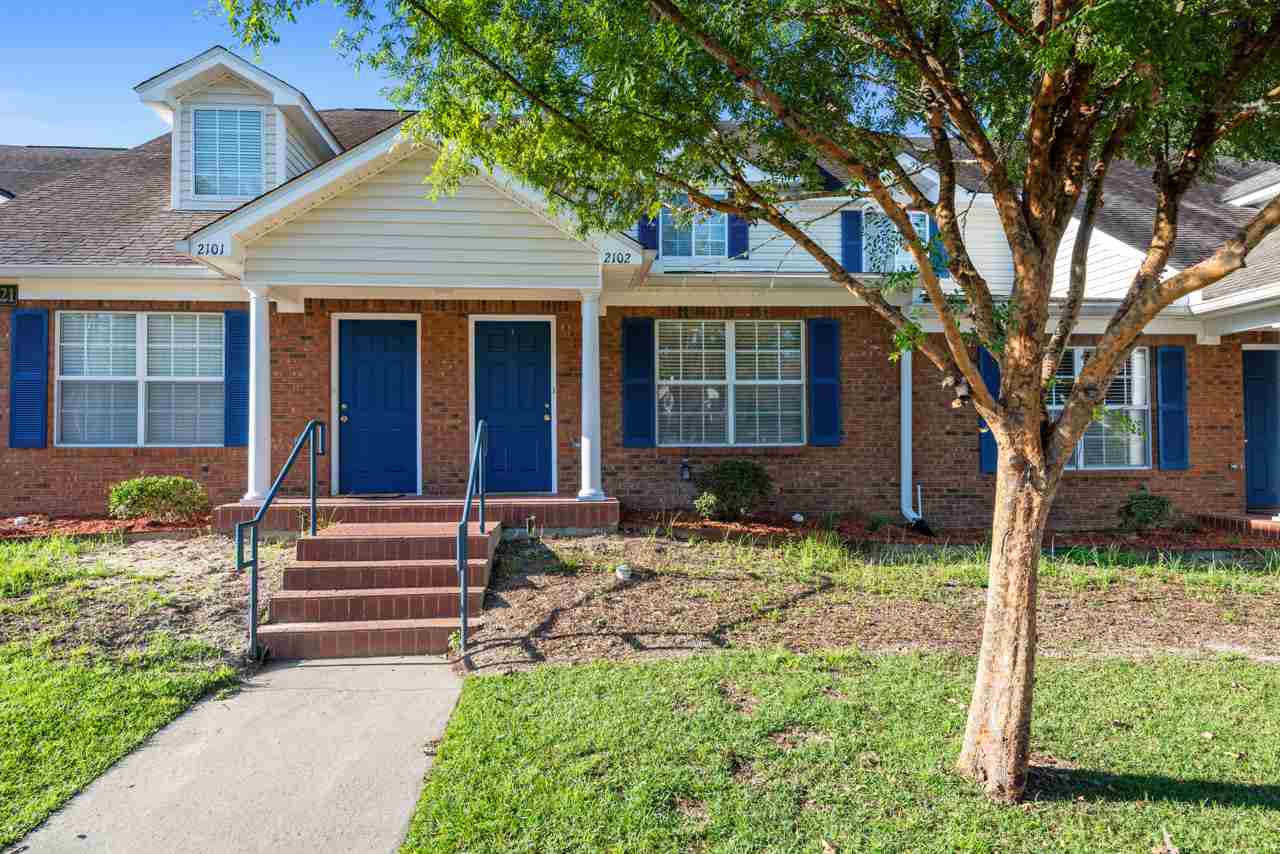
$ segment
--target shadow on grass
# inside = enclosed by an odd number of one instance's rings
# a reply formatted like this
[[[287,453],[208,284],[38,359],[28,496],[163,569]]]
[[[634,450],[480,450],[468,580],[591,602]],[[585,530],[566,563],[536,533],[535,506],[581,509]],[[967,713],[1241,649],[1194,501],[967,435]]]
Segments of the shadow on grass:
[[[1082,801],[1132,802],[1143,801],[1231,807],[1257,807],[1280,811],[1280,785],[1239,783],[1199,779],[1181,779],[1155,774],[1116,774],[1098,770],[1032,767],[1025,798],[1030,801]]]

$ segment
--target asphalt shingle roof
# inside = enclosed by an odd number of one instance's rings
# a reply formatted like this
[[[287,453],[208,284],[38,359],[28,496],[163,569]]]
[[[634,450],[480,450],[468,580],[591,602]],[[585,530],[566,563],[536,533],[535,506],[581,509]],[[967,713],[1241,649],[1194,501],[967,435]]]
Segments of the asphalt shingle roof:
[[[116,154],[126,149],[106,147],[79,147],[0,145],[0,192],[8,196],[17,196],[81,168],[86,161]]]
[[[174,211],[170,209],[170,136],[166,134],[134,148],[109,154],[0,205],[0,264],[32,265],[73,264],[100,266],[165,265],[193,266],[195,261],[174,251],[175,242],[224,214],[219,211]],[[403,118],[394,110],[336,109],[319,112],[343,148],[352,148]]]

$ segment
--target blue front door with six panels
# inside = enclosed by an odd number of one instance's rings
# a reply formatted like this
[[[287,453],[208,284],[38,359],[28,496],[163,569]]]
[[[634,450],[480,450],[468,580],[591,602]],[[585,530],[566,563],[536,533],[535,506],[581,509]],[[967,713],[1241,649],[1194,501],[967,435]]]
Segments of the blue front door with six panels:
[[[1268,350],[1246,350],[1243,354],[1244,380],[1244,410],[1246,441],[1245,465],[1247,504],[1250,509],[1272,509],[1280,505],[1280,404],[1280,351]]]
[[[339,319],[339,492],[346,494],[391,493],[414,493],[417,489],[417,391],[416,324],[410,320]]]
[[[489,440],[485,490],[495,492],[550,492],[552,488],[551,338],[550,323],[545,321],[477,321],[475,325],[475,417],[487,421]]]

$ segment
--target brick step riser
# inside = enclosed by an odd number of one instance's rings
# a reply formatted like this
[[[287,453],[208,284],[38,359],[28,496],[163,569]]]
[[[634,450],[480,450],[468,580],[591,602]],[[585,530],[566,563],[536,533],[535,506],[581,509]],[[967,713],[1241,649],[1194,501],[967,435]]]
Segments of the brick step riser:
[[[460,596],[455,592],[442,593],[417,593],[394,596],[363,595],[343,596],[318,596],[310,598],[273,598],[270,605],[270,615],[272,623],[325,622],[420,619],[458,617],[460,613]],[[484,589],[469,591],[469,615],[478,615],[483,609]]]
[[[456,559],[456,542],[453,536],[422,537],[350,538],[331,536],[298,539],[296,553],[298,560],[337,561],[371,561]],[[468,558],[491,558],[497,544],[496,539],[481,535],[468,536]]]
[[[291,567],[284,570],[282,587],[286,590],[344,590],[351,589],[459,587],[459,577],[454,566],[388,568],[371,568],[354,563],[346,568],[309,569],[304,567]],[[468,586],[479,588],[487,586],[490,575],[490,565],[474,563],[467,569]]]
[[[265,640],[273,659],[338,658],[353,658],[381,656],[442,654],[449,652],[449,638],[457,629],[434,627],[409,630],[385,629],[338,630],[318,632],[279,633]]]

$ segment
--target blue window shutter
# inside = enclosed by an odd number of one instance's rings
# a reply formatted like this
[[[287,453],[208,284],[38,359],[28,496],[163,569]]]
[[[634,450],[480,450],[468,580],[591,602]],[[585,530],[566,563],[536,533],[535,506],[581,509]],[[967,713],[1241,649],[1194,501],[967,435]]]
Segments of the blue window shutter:
[[[655,320],[648,317],[627,317],[622,320],[622,397],[623,447],[654,447],[656,443],[655,360]]]
[[[49,354],[49,314],[47,309],[19,309],[13,311],[11,318],[11,352],[10,427],[9,444],[11,448],[44,448],[47,444],[48,382]]]
[[[840,399],[840,365],[841,361],[839,320],[830,318],[812,318],[807,321],[808,341],[808,386],[809,444],[816,446],[839,446],[843,438]]]
[[[847,272],[856,273],[863,272],[862,265],[862,230],[863,220],[861,211],[842,211],[840,215],[841,235],[841,262]]]
[[[934,217],[929,217],[928,235],[930,250],[930,260],[939,278],[949,278],[949,255],[940,237],[939,227]]]
[[[729,215],[727,226],[727,256],[732,259],[744,259],[749,257],[749,222],[735,215]]]
[[[1157,349],[1158,399],[1159,465],[1161,469],[1184,470],[1190,467],[1189,453],[1188,386],[1186,351],[1183,346],[1162,346]]]
[[[643,249],[658,250],[658,221],[655,219],[650,219],[646,217],[641,217],[638,222],[637,227],[637,239]]]
[[[980,419],[980,472],[984,474],[994,474],[997,469],[998,456],[996,443],[993,435],[986,427],[985,421]],[[983,379],[994,396],[998,398],[1000,383],[1000,370],[998,361],[983,347],[979,352],[979,369]]]
[[[225,363],[224,386],[224,445],[238,447],[248,446],[250,340],[248,312],[243,310],[227,310],[225,314],[225,338],[224,357]]]

